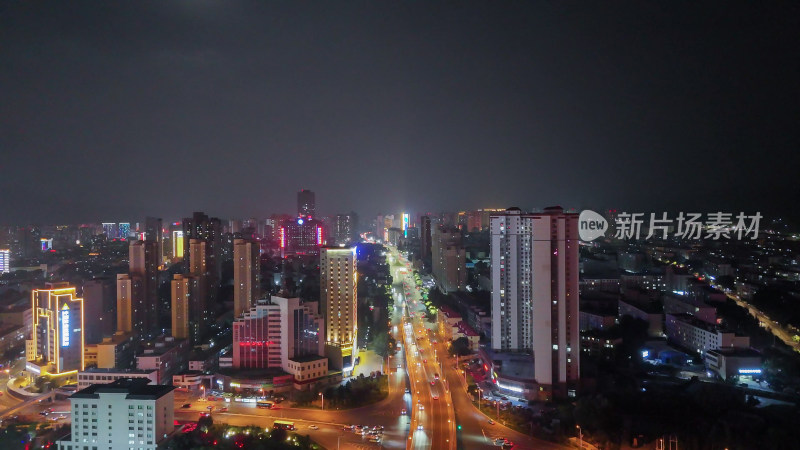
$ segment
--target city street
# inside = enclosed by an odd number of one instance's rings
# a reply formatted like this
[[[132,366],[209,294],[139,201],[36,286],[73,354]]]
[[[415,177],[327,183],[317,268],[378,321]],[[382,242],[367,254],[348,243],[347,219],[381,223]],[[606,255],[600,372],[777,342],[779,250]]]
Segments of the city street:
[[[402,276],[401,284],[405,283],[410,289],[403,291],[401,295],[410,292],[408,312],[414,314],[414,327],[417,337],[421,337],[418,345],[422,353],[419,358],[420,363],[427,357],[429,362],[423,366],[418,378],[422,379],[421,385],[430,388],[432,396],[445,391],[451,402],[448,410],[454,412],[454,425],[461,425],[462,429],[458,433],[458,448],[467,450],[497,448],[494,442],[496,438],[506,438],[513,442],[516,448],[557,449],[568,448],[551,442],[542,440],[523,434],[497,423],[490,424],[491,411],[488,416],[478,410],[467,393],[463,375],[455,366],[455,359],[448,356],[447,342],[437,337],[437,344],[431,344],[430,336],[435,336],[436,327],[432,324],[426,324],[421,315],[426,312],[419,292],[415,289],[413,278],[401,256],[393,248],[392,257],[398,262],[397,267],[392,266],[392,273],[396,281]],[[431,372],[440,374],[441,380],[436,380],[434,386],[430,386]],[[444,397],[440,397],[437,405],[441,407]],[[438,357],[438,367],[434,361]]]

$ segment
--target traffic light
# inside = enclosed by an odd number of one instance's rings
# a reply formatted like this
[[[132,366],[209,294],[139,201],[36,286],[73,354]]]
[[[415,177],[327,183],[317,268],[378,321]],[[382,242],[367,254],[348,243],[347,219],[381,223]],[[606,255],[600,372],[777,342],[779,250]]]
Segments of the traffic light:
[[[462,425],[458,424],[457,427],[458,430],[461,430],[462,429]]]

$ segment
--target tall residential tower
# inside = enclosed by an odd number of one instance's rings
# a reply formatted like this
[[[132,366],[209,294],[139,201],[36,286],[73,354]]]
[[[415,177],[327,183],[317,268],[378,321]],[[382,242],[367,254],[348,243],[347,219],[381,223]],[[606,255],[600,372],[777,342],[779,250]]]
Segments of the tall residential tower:
[[[559,396],[565,395],[567,390],[575,388],[579,379],[579,332],[578,291],[579,257],[578,214],[564,213],[560,207],[550,207],[541,213],[525,214],[515,207],[491,217],[492,305],[492,350],[497,351],[519,351],[533,354],[535,378],[541,389]]]

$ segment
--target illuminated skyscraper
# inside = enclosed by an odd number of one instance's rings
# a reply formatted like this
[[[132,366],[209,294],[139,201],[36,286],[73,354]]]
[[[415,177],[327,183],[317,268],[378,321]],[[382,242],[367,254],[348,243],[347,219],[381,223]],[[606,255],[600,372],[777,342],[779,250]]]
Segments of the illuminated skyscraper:
[[[297,195],[297,205],[298,217],[306,218],[310,218],[315,217],[316,213],[315,208],[315,196],[314,192],[306,189],[301,189]]]
[[[116,282],[117,284],[117,305],[116,309],[117,315],[117,332],[133,333],[138,330],[135,317],[138,313],[137,308],[141,305],[141,300],[144,296],[144,283],[141,277],[124,274],[118,274]]]
[[[32,335],[26,346],[26,353],[28,361],[27,370],[38,375],[67,373],[84,369],[84,334],[83,299],[77,298],[76,289],[66,283],[48,284],[46,289],[36,289],[32,291]]]
[[[310,254],[318,254],[320,248],[325,242],[323,223],[315,219],[305,218],[297,217],[299,218],[284,221],[279,232],[279,240],[282,256],[293,254],[299,255]]]
[[[0,274],[4,273],[8,273],[10,270],[10,249],[0,249]]]
[[[340,246],[346,246],[356,241],[356,237],[357,217],[356,213],[352,212],[349,214],[339,214],[333,217],[332,223],[330,227],[333,240],[333,245]]]
[[[578,214],[564,213],[560,207],[551,207],[541,213],[524,214],[517,208],[510,208],[503,213],[491,216],[492,308],[492,348],[497,351],[521,351],[533,354],[535,379],[544,392],[564,396],[568,389],[574,389],[579,379],[579,331],[578,286],[579,258]]]
[[[188,339],[195,343],[199,343],[206,329],[205,303],[203,299],[202,278],[189,275],[175,274],[171,284],[172,303],[171,307],[172,321],[172,336],[177,339]]]
[[[118,229],[116,223],[102,223],[103,231],[105,235],[108,240],[116,239],[118,236]]]
[[[184,258],[184,238],[183,231],[177,230],[172,231],[172,244],[173,258]]]
[[[329,356],[332,366],[346,372],[352,369],[357,353],[357,276],[356,253],[355,248],[322,248],[320,260],[321,279],[320,283],[321,305],[325,319],[326,344],[329,348]]]
[[[126,239],[129,237],[130,231],[130,223],[126,223],[122,222],[118,224],[118,238],[122,239]]]
[[[261,279],[260,266],[260,246],[258,242],[241,239],[234,239],[234,318],[238,318],[245,312],[250,310],[260,296]]]

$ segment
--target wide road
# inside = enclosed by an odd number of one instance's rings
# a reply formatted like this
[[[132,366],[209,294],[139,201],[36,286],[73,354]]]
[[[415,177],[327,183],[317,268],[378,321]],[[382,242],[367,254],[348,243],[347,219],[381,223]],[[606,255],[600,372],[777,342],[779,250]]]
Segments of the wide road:
[[[422,352],[419,358],[423,369],[420,378],[427,378],[427,386],[433,394],[440,394],[439,405],[443,405],[441,392],[447,394],[452,403],[447,409],[455,414],[448,419],[453,421],[453,426],[461,425],[462,429],[458,431],[457,444],[458,449],[472,450],[498,448],[495,444],[495,438],[506,438],[513,442],[516,449],[563,449],[568,447],[535,438],[508,428],[499,423],[489,423],[490,417],[477,409],[467,391],[462,370],[457,369],[456,359],[448,356],[448,343],[441,337],[436,335],[436,325],[427,323],[421,317],[426,311],[411,275],[399,269],[398,274],[403,277],[404,287],[403,294],[409,293],[408,314],[414,313],[413,321],[418,347]],[[435,380],[434,387],[429,384],[438,372],[441,380]],[[399,256],[400,264],[404,267],[408,267],[404,259]],[[495,418],[494,411],[485,411]],[[398,258],[397,252],[392,252],[394,257]]]
[[[419,312],[423,305],[411,275],[409,264],[395,249],[391,249],[389,261],[394,281],[394,295],[396,308],[402,312],[404,323],[402,327],[403,347],[407,359],[410,363],[408,368],[413,402],[411,428],[412,434],[409,448],[430,449],[456,449],[455,416],[449,390],[438,377],[441,371],[438,356],[428,339],[427,331],[422,320],[422,316]]]

